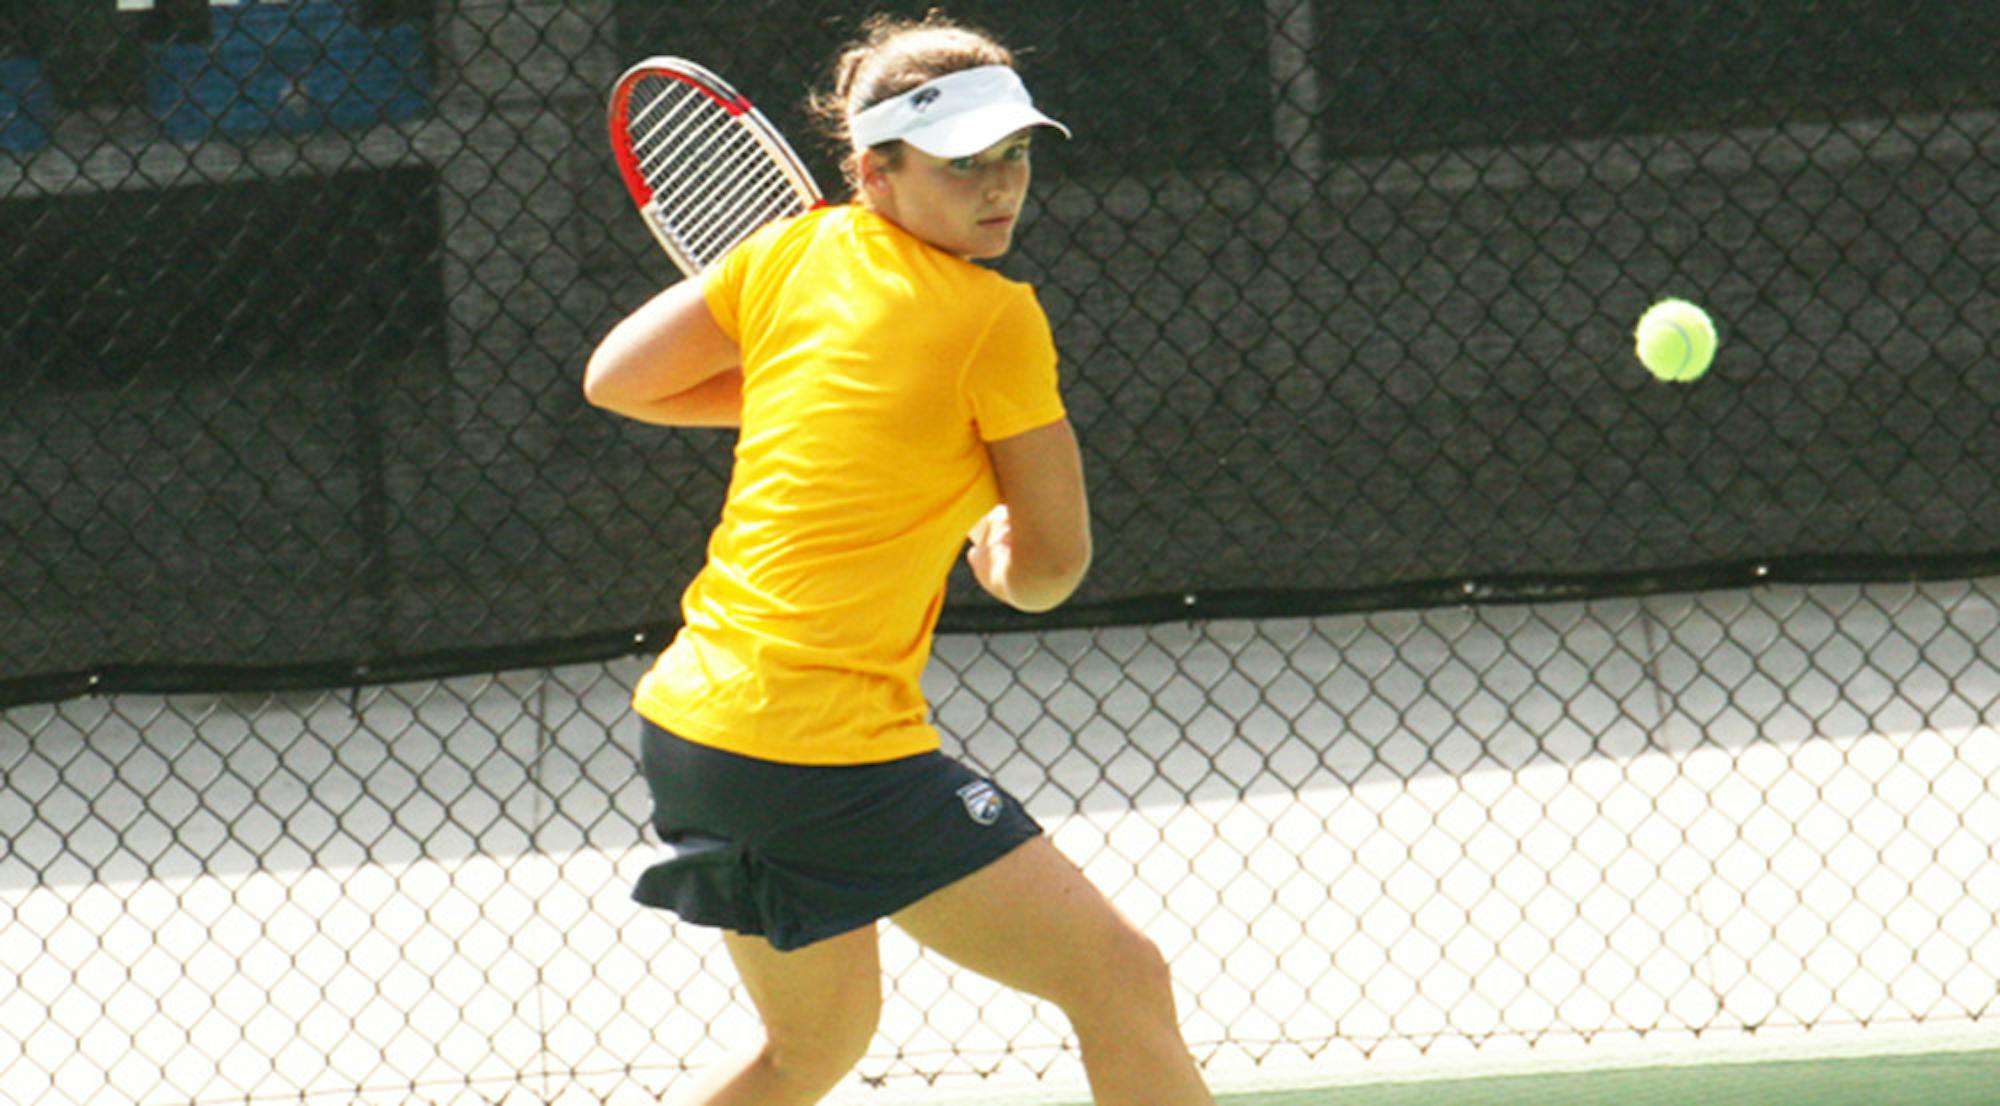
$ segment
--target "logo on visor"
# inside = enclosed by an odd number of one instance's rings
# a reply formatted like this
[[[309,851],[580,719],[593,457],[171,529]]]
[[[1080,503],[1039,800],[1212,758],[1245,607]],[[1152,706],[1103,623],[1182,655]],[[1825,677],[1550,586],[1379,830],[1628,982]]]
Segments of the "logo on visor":
[[[921,113],[929,108],[942,95],[941,90],[933,87],[919,89],[911,95],[909,103],[913,110]]]
[[[988,781],[980,780],[961,787],[956,792],[972,820],[981,825],[993,825],[999,818],[1003,809],[1003,800],[997,789]]]

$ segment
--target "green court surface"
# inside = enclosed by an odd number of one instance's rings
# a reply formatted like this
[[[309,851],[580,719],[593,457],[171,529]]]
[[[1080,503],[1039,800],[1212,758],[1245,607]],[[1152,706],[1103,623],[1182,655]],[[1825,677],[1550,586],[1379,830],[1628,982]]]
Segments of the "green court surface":
[[[2000,1049],[1774,1061],[1668,1065],[1427,1080],[1414,1079],[1218,1096],[1218,1106],[2000,1106]]]

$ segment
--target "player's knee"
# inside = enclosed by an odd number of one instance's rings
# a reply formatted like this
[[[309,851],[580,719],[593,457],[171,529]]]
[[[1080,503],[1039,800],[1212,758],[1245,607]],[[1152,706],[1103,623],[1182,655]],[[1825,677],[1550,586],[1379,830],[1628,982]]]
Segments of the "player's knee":
[[[1142,932],[1129,926],[1121,926],[1109,933],[1093,961],[1096,967],[1095,978],[1082,981],[1067,1004],[1071,1018],[1092,1017],[1094,1012],[1118,1018],[1163,1014],[1172,1017],[1173,999],[1169,965],[1158,946]]]
[[[1125,985],[1150,1002],[1172,1004],[1171,971],[1168,962],[1156,943],[1135,929],[1128,929],[1123,936],[1120,963]]]
[[[847,1074],[865,1055],[874,1035],[879,1017],[878,1003],[865,1009],[852,1009],[815,1023],[791,1027],[767,1025],[763,1059],[775,1071],[802,1086],[829,1088]]]

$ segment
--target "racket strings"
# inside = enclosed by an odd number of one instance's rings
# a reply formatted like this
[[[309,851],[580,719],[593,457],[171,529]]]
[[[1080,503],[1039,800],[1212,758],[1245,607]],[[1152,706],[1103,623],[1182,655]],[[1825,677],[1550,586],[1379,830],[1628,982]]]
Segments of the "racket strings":
[[[755,132],[756,120],[734,115],[701,92],[678,81],[662,80],[635,89],[628,126],[634,159],[653,196],[650,215],[661,233],[670,237],[698,265],[707,265],[762,223],[804,210],[809,204],[792,177]]]
[[[652,106],[642,109],[634,123],[647,126],[643,133],[635,126],[633,145],[640,158],[642,172],[649,184],[659,188],[664,182],[659,177],[662,166],[672,164],[671,159],[682,158],[681,167],[688,172],[698,172],[703,167],[689,156],[702,152],[702,146],[713,146],[726,141],[733,129],[731,115],[699,93],[677,86],[684,94],[655,122],[644,125],[645,116],[653,114]]]
[[[719,255],[735,242],[766,222],[803,210],[804,206],[784,179],[764,181],[756,192],[737,198],[729,207],[717,209],[714,216],[703,225],[687,228],[692,251],[702,256]]]
[[[711,192],[725,184],[729,175],[740,169],[744,142],[754,145],[754,138],[741,128],[734,126],[732,118],[695,92],[684,99],[680,109],[653,126],[647,134],[635,137],[634,148],[641,174],[658,200],[679,204],[704,202],[703,190]]]

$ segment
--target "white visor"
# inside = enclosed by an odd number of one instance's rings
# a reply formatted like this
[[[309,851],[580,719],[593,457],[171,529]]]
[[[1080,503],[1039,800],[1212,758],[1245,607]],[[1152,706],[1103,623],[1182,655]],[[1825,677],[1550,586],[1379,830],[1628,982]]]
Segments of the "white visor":
[[[960,158],[979,153],[1026,127],[1049,126],[1069,138],[1068,128],[1037,110],[1022,80],[1010,66],[992,65],[952,72],[862,110],[850,118],[850,130],[855,147],[862,149],[900,139],[937,158]]]

